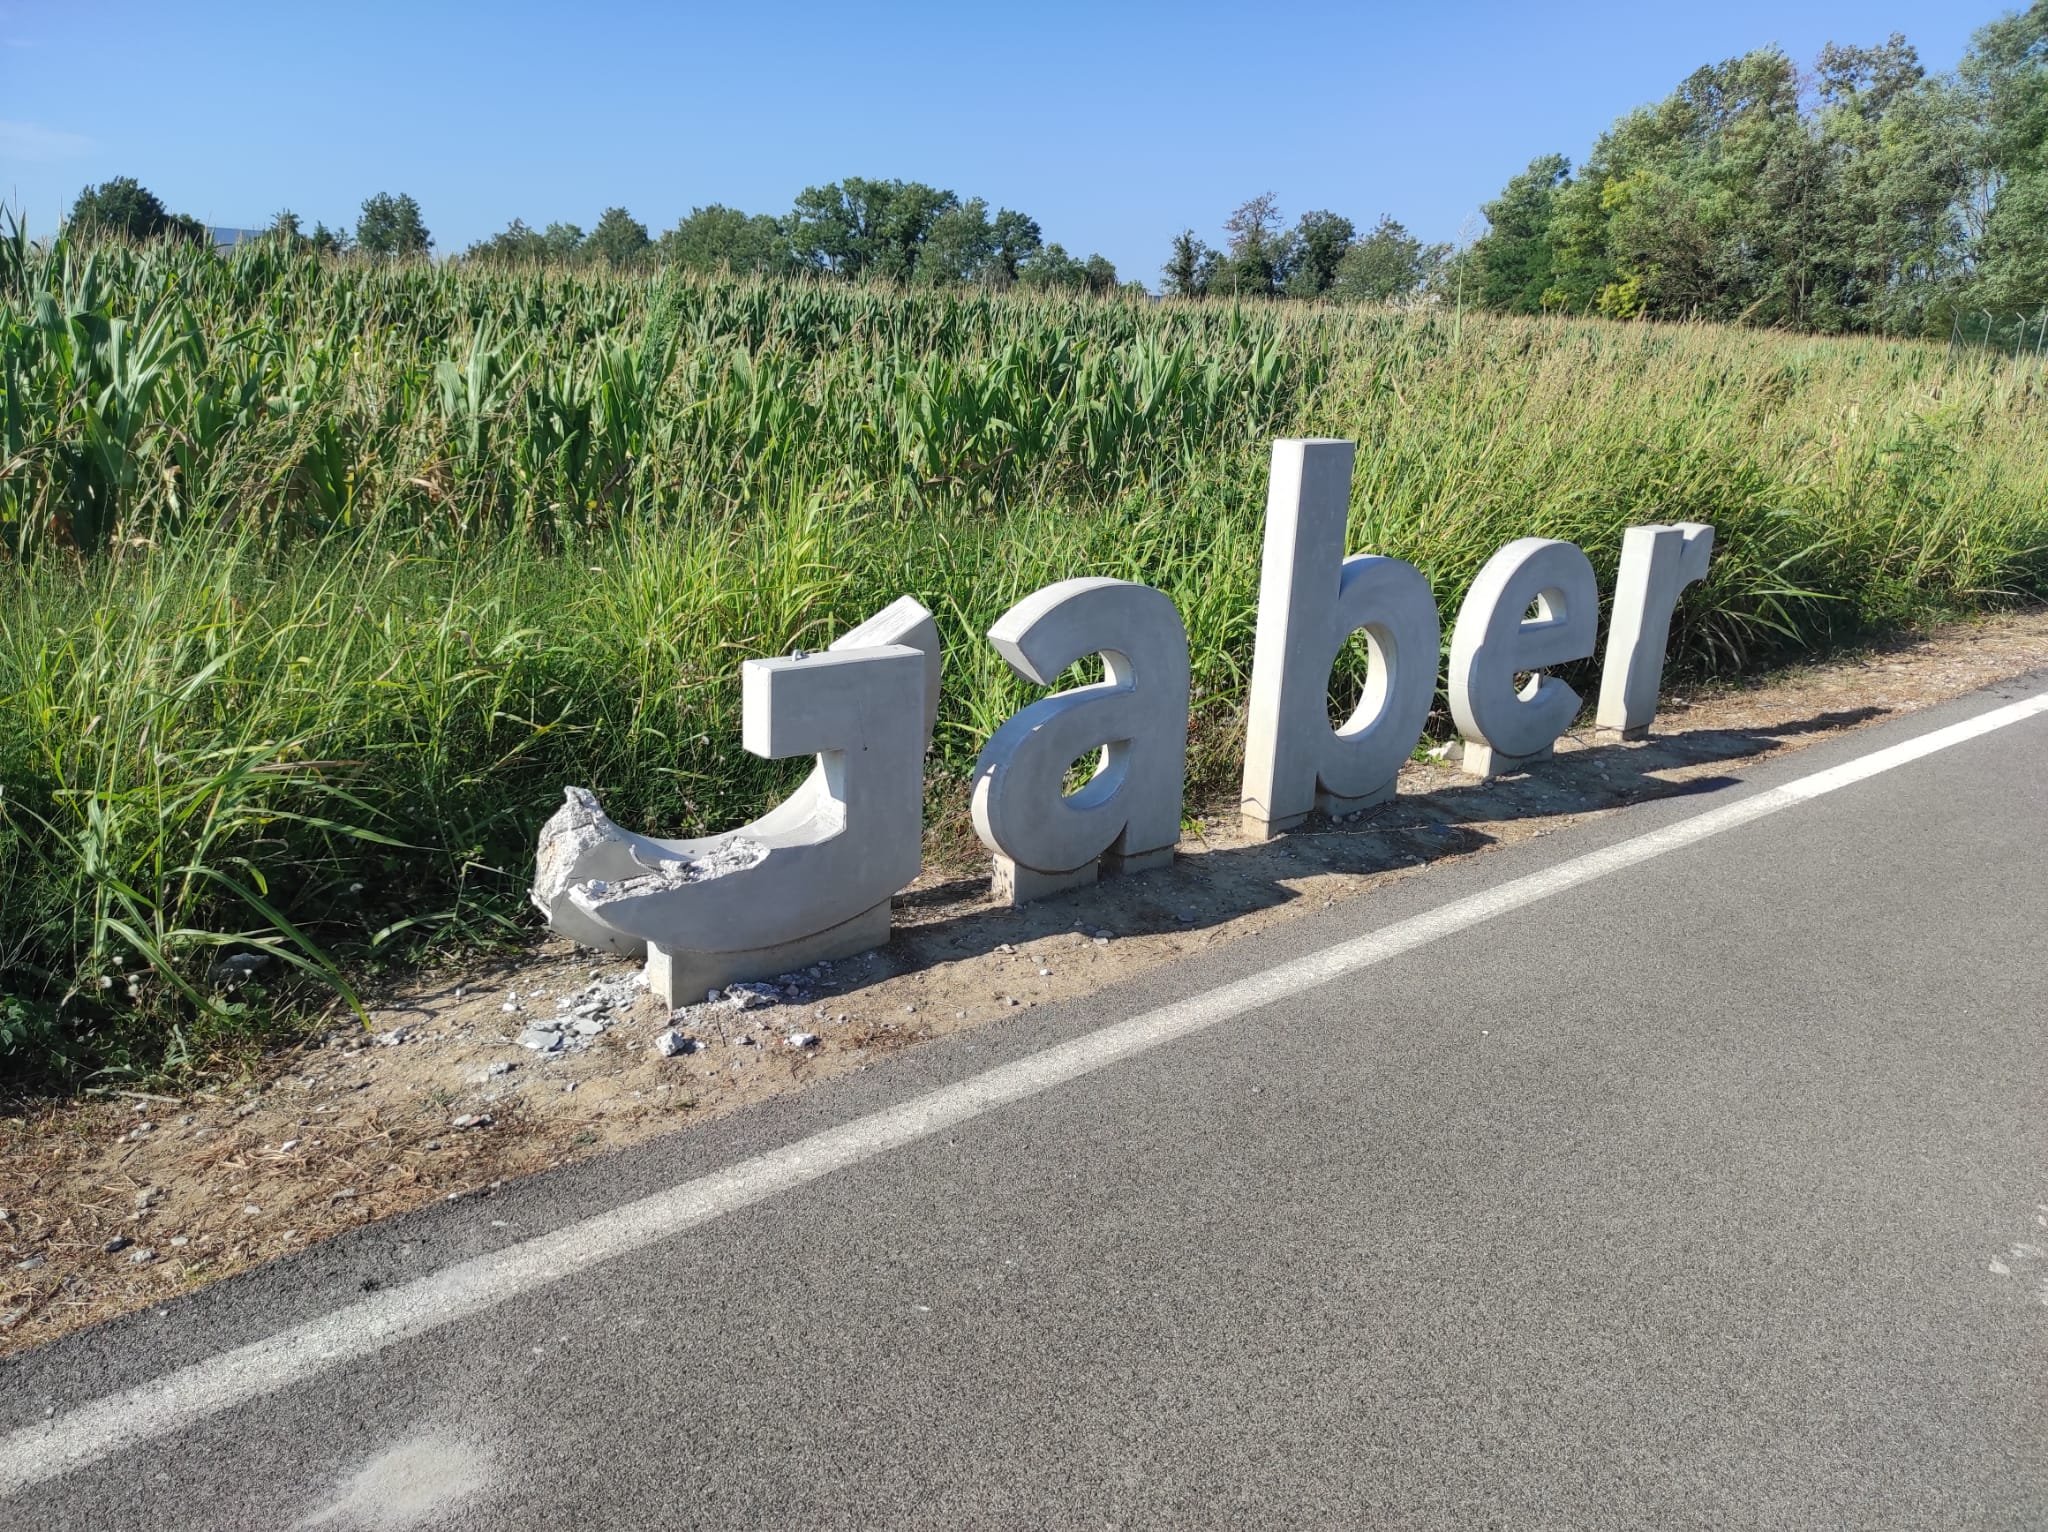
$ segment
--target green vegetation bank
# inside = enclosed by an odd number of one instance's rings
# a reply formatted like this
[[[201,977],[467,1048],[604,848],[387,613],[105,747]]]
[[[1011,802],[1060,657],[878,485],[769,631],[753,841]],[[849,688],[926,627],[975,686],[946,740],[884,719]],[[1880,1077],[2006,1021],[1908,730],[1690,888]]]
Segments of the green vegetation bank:
[[[956,807],[979,742],[1027,696],[980,636],[1005,607],[1050,579],[1104,573],[1158,585],[1185,614],[1196,668],[1193,792],[1229,789],[1252,645],[1267,448],[1277,434],[1348,435],[1361,443],[1350,543],[1414,560],[1451,611],[1479,564],[1506,539],[1540,533],[1580,542],[1609,580],[1624,525],[1693,517],[1718,529],[1712,575],[1688,596],[1673,643],[1677,670],[1725,670],[1884,629],[2048,594],[2048,378],[2033,360],[1924,342],[1309,304],[1201,303],[758,279],[338,260],[274,243],[235,250],[11,239],[0,256],[0,1084],[209,1066],[258,1028],[267,1000],[209,978],[231,953],[274,953],[270,982],[337,984],[424,941],[511,940],[536,925],[522,903],[535,831],[568,783],[592,784],[632,827],[695,834],[755,813],[802,768],[754,761],[737,747],[739,661],[819,644],[906,591],[935,609],[950,647],[931,791]]]

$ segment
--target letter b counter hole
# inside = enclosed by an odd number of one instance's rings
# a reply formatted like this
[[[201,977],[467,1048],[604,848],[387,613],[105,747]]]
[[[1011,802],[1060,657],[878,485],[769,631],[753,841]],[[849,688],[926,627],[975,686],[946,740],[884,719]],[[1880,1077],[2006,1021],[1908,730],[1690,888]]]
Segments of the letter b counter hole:
[[[1385,670],[1366,629],[1354,630],[1339,648],[1328,679],[1326,711],[1329,728],[1338,735],[1353,734],[1370,725],[1384,706]]]

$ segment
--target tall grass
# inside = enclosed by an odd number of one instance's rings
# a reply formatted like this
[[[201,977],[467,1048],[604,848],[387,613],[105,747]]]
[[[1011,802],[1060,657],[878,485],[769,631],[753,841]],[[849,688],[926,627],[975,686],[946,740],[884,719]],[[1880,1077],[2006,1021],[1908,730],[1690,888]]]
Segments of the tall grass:
[[[702,833],[754,813],[798,771],[737,749],[738,661],[821,642],[906,591],[935,609],[949,648],[932,790],[951,795],[988,732],[1027,696],[979,636],[1006,606],[1049,580],[1092,572],[1148,581],[1171,595],[1189,624],[1197,692],[1195,791],[1228,785],[1251,650],[1267,445],[1276,433],[1359,439],[1351,542],[1416,561],[1448,610],[1496,546],[1530,532],[1577,540],[1609,577],[1624,525],[1687,517],[1717,526],[1716,561],[1673,636],[1679,666],[1724,670],[1880,629],[2048,593],[2048,380],[2037,366],[1908,343],[1348,309],[1219,307],[328,265],[274,254],[27,246],[0,247],[0,1075],[203,1066],[260,1022],[262,1001],[209,980],[224,953],[259,949],[330,987],[423,936],[475,940],[520,933],[533,835],[569,781],[595,785],[622,822],[671,833]]]

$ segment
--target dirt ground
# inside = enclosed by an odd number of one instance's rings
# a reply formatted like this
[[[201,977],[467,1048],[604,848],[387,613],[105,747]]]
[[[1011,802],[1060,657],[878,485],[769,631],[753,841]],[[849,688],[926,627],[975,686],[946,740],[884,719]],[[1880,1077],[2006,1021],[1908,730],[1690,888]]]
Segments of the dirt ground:
[[[1174,867],[1009,911],[990,902],[987,878],[926,877],[895,901],[896,936],[882,952],[806,971],[765,1004],[703,1003],[673,1013],[636,984],[636,967],[550,942],[517,960],[423,976],[378,1004],[369,1030],[352,1025],[274,1059],[259,1082],[176,1098],[133,1093],[46,1107],[0,1121],[0,1356],[159,1301],[360,1224],[441,1198],[486,1195],[506,1180],[665,1134],[848,1071],[930,1037],[999,1023],[1014,1010],[1066,1000],[1281,921],[1304,918],[1450,858],[1478,855],[2048,663],[2048,611],[1989,618],[1859,655],[1666,699],[1654,740],[1621,746],[1568,735],[1553,761],[1522,776],[1480,785],[1441,763],[1411,764],[1396,802],[1345,823],[1318,819],[1273,843],[1246,844],[1228,804],[1183,842]],[[521,1043],[550,1021],[563,1041],[547,1052]],[[691,1050],[667,1057],[657,1041],[673,1027]]]

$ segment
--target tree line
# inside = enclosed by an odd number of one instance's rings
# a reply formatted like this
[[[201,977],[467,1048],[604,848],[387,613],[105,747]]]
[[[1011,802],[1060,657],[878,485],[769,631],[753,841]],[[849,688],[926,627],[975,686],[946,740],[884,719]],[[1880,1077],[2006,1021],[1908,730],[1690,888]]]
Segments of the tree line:
[[[331,229],[319,222],[308,234],[296,212],[281,210],[259,238],[331,254],[361,253],[381,257],[419,257],[430,253],[433,242],[415,198],[380,192],[365,200],[354,229]],[[66,225],[87,235],[112,235],[137,241],[167,238],[204,244],[211,233],[195,216],[171,213],[159,197],[132,177],[117,177],[85,188],[74,202]]]
[[[1944,333],[2003,315],[2041,318],[2036,344],[2048,335],[2048,0],[1984,26],[1954,73],[1931,76],[1900,33],[1873,47],[1829,44],[1805,72],[1774,47],[1696,70],[1666,99],[1623,115],[1576,170],[1563,154],[1541,155],[1482,207],[1487,230],[1465,249],[1423,244],[1390,216],[1362,236],[1347,217],[1310,211],[1289,229],[1270,194],[1243,203],[1224,223],[1225,242],[1213,249],[1188,228],[1174,238],[1160,276],[1166,294],[1398,300],[1423,297],[1518,313],[1559,312],[1620,318],[1704,318],[1831,332]]]
[[[888,280],[907,285],[977,284],[1110,291],[1119,284],[1114,264],[1098,253],[1079,259],[1056,242],[1045,241],[1040,224],[1030,215],[916,181],[851,177],[804,189],[787,215],[752,214],[720,204],[697,207],[658,237],[621,207],[608,208],[587,234],[575,224],[553,223],[538,231],[517,218],[503,231],[468,248],[465,258],[484,262],[587,261],[617,268],[661,264],[697,270],[782,275],[813,273]]]
[[[1165,295],[1198,298],[1212,295],[1344,299],[1381,302],[1408,298],[1439,283],[1451,257],[1450,245],[1423,243],[1392,217],[1383,215],[1373,229],[1361,237],[1352,219],[1325,209],[1306,213],[1289,229],[1274,197],[1266,192],[1240,205],[1224,223],[1228,243],[1220,249],[1210,247],[1187,228],[1175,237],[1161,276]]]
[[[485,264],[591,265],[623,270],[662,265],[697,270],[786,276],[810,273],[920,285],[975,284],[1108,292],[1119,286],[1115,265],[1097,252],[1080,259],[1044,237],[1039,221],[1026,214],[915,181],[853,177],[804,190],[787,215],[751,214],[720,204],[698,207],[658,237],[623,207],[606,208],[590,230],[559,220],[537,229],[517,217],[501,232],[470,245],[460,259]],[[280,211],[260,237],[328,253],[402,258],[427,256],[434,242],[414,197],[380,192],[364,202],[353,231],[319,224],[306,233],[296,212]],[[140,240],[166,236],[203,240],[208,232],[193,218],[170,214],[152,192],[126,177],[84,189],[70,213],[72,225]]]
[[[1464,249],[1423,242],[1390,215],[1365,230],[1333,210],[1308,211],[1290,226],[1270,193],[1250,198],[1230,215],[1214,248],[1188,227],[1173,238],[1160,282],[1167,296],[1460,302],[1506,312],[1724,320],[1831,332],[1942,333],[1994,315],[2038,314],[2048,342],[2048,0],[1982,27],[1955,71],[1931,75],[1900,33],[1873,47],[1829,44],[1806,71],[1773,46],[1697,70],[1665,98],[1618,118],[1577,168],[1561,153],[1541,155],[1482,207],[1487,230]],[[593,227],[517,220],[461,255],[481,264],[576,264],[886,280],[905,285],[975,284],[1108,292],[1121,284],[1104,256],[1074,257],[1026,214],[916,181],[852,177],[804,190],[786,215],[701,205],[658,236],[621,206],[605,209]],[[296,214],[279,213],[266,236],[326,251],[385,257],[426,256],[434,243],[413,197],[380,193],[364,202],[354,229],[301,231]],[[71,221],[136,237],[204,238],[206,230],[127,177],[84,191]]]
[[[1699,69],[1661,102],[1634,110],[1615,122],[1576,169],[1559,153],[1538,157],[1483,208],[1490,227],[1455,263],[1467,299],[1497,310],[1659,318],[1699,317],[1831,332],[1946,333],[1975,314],[2036,313],[2048,308],[2048,0],[1980,28],[1955,72],[1930,75],[1902,34],[1872,48],[1828,44],[1807,72],[1774,47]]]

